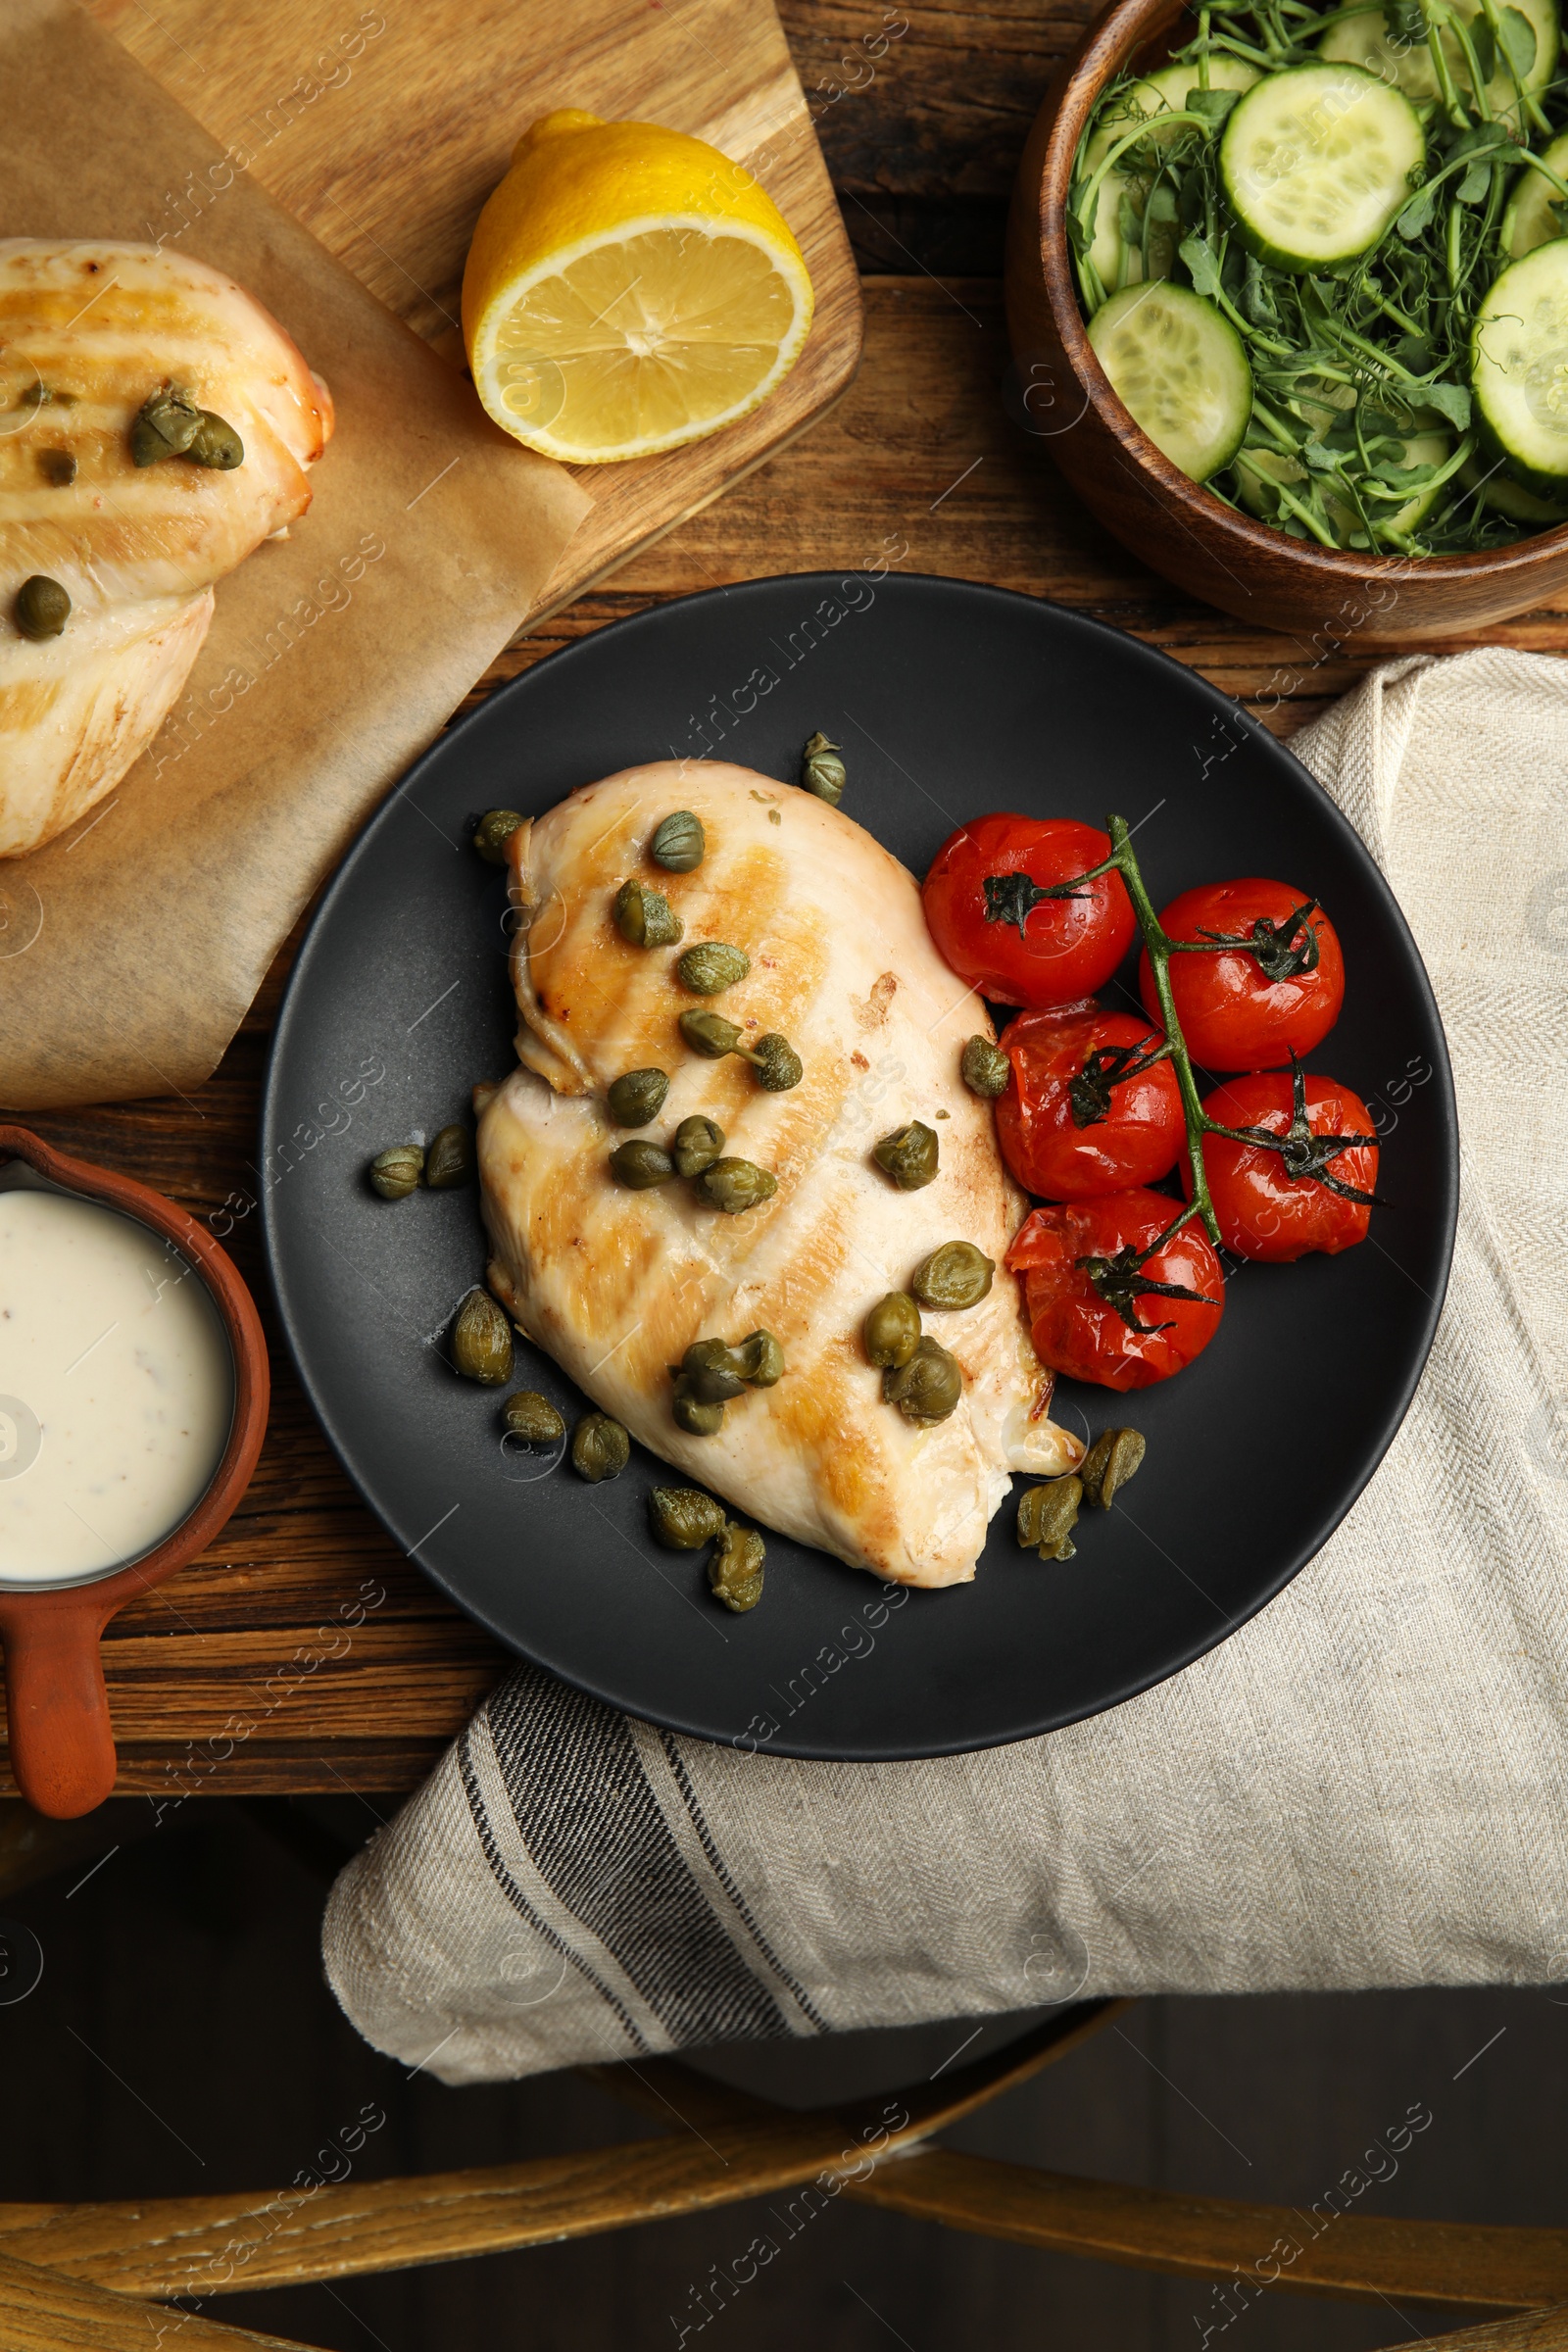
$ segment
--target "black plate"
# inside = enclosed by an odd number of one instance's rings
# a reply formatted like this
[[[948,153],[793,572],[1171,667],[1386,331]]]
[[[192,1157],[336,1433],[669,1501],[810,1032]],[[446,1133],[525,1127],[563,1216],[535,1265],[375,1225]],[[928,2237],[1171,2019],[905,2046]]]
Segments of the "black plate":
[[[609,626],[531,669],[439,742],[368,826],[332,883],[300,955],[277,1028],[264,1112],[265,1224],[282,1319],[306,1389],[347,1469],[399,1545],[504,1643],[614,1705],[671,1728],[803,1757],[883,1759],[968,1750],[1040,1733],[1112,1706],[1199,1657],[1262,1606],[1322,1544],[1367,1481],[1398,1426],[1426,1358],[1446,1280],[1456,1209],[1458,1152],[1450,1072],[1432,990],[1396,904],[1353,830],[1293,756],[1190,670],[1114,630],[1019,595],[939,579],[801,575],[696,596]],[[820,726],[846,749],[846,808],[918,873],[957,823],[998,808],[1130,819],[1156,906],[1196,881],[1260,872],[1320,896],[1343,937],[1348,979],[1346,1014],[1311,1061],[1367,1097],[1386,1138],[1372,1239],[1344,1257],[1232,1271],[1222,1331],[1195,1367],[1133,1399],[1062,1383],[1056,1412],[1081,1433],[1129,1419],[1149,1436],[1147,1464],[1110,1515],[1091,1514],[1072,1564],[1048,1566],[1018,1549],[1004,1505],[972,1587],[906,1594],[771,1535],[763,1603],[737,1619],[707,1598],[702,1555],[660,1552],[647,1537],[644,1498],[662,1465],[639,1449],[618,1481],[596,1487],[499,1446],[497,1398],[453,1376],[442,1351],[452,1308],[483,1265],[473,1192],[378,1201],[364,1175],[374,1151],[466,1114],[469,1082],[513,1066],[502,882],[466,845],[472,814],[496,804],[540,812],[575,786],[637,761],[712,753],[793,781],[804,738]],[[517,1375],[575,1414],[582,1401],[551,1362],[520,1346]]]

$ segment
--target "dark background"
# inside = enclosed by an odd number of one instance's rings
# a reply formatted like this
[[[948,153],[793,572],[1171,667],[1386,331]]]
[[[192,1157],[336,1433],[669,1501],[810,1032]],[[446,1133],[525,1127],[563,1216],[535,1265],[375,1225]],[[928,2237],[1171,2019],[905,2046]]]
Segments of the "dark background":
[[[573,2076],[456,2093],[376,2056],[347,2027],[321,1982],[316,1938],[329,1871],[375,1824],[356,1799],[188,1800],[153,1830],[148,1802],[123,1798],[96,1819],[103,1851],[22,1892],[0,1892],[0,1915],[31,1926],[44,1948],[44,1978],[26,2001],[0,2009],[0,2197],[40,2201],[282,2186],[370,2100],[389,2118],[362,2158],[365,2177],[504,2161],[643,2135],[648,2126]],[[1560,2126],[1568,2085],[1568,1988],[1151,2001],[951,2135],[959,2146],[1057,2169],[1236,2197],[1308,2204],[1416,2100],[1435,2115],[1393,2181],[1362,2199],[1358,2211],[1524,2224],[1568,2223]],[[1070,46],[1088,9],[1031,0],[894,9],[909,29],[891,42],[870,87],[847,91],[838,62],[885,20],[881,5],[779,0],[862,270],[906,278],[912,313],[924,273],[965,277],[964,303],[993,320],[1005,205],[1018,153],[1053,62]],[[841,2202],[828,2209],[701,2340],[753,2352],[945,2352],[951,2345],[1196,2352],[1216,2312],[1209,2288],[963,2236]],[[601,2238],[381,2279],[215,2301],[210,2315],[345,2352],[637,2352],[674,2344],[691,2286],[742,2249],[760,2223],[740,2207]],[[1458,2317],[1427,2306],[1346,2305],[1272,2292],[1210,2342],[1246,2352],[1346,2352],[1409,2342]],[[1145,581],[1136,612],[1105,590],[1098,610],[1150,626],[1185,651],[1203,633]],[[942,384],[933,384],[922,438],[945,447],[953,423]],[[591,601],[596,618],[624,607],[613,584]],[[1336,666],[1308,681],[1317,694],[1349,681]],[[948,2053],[928,2051],[903,2073],[923,2078]],[[702,518],[669,542],[705,546]],[[755,568],[787,566],[787,543]]]

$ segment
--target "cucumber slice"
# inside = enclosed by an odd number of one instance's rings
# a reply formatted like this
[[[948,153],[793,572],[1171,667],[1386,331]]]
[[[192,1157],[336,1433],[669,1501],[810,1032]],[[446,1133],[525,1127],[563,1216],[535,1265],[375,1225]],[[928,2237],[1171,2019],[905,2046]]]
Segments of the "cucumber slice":
[[[1156,118],[1185,112],[1188,93],[1201,86],[1197,64],[1169,64],[1127,88],[1115,113],[1102,116],[1085,150],[1085,168],[1092,171],[1115,142],[1133,128],[1139,116],[1152,119],[1152,134],[1159,145],[1166,145],[1180,126],[1174,122],[1162,126]],[[1246,91],[1259,79],[1259,71],[1241,60],[1217,54],[1209,59],[1209,89]]]
[[[1477,315],[1471,342],[1471,379],[1483,448],[1528,489],[1547,498],[1568,494],[1568,238],[1542,244],[1501,271]]]
[[[1429,513],[1449,488],[1449,483],[1438,482],[1418,486],[1403,504],[1396,507],[1390,501],[1367,498],[1368,515],[1380,528],[1403,536],[1409,533]],[[1441,467],[1453,453],[1453,437],[1448,432],[1429,431],[1411,435],[1403,441],[1399,465],[1405,468],[1426,466]],[[1362,520],[1352,506],[1329,493],[1324,503],[1342,544],[1348,544],[1351,535],[1362,532]]]
[[[1407,42],[1392,35],[1379,0],[1371,0],[1371,5],[1345,16],[1329,27],[1318,46],[1321,57],[1357,64],[1420,104],[1433,103],[1442,93],[1427,41]],[[1519,78],[1527,96],[1541,91],[1553,76],[1560,41],[1559,18],[1555,0],[1499,0],[1499,5],[1514,5],[1536,37],[1535,59]],[[1513,77],[1505,61],[1499,57],[1487,89],[1489,113],[1517,131],[1519,111]],[[1440,34],[1445,61],[1456,89],[1465,99],[1471,96],[1469,73],[1460,44],[1450,29]],[[1480,20],[1483,45],[1490,35],[1490,21],[1484,17],[1483,0],[1447,0],[1453,16],[1468,29]]]
[[[1263,261],[1298,273],[1330,268],[1374,247],[1408,201],[1425,159],[1425,139],[1419,119],[1406,97],[1352,65],[1325,62],[1270,74],[1241,98],[1230,116],[1220,147],[1222,181],[1244,242]]]
[[[1096,216],[1096,229],[1088,256],[1108,294],[1145,278],[1142,220],[1149,192],[1147,183],[1113,167],[1102,181]],[[1170,273],[1180,231],[1174,222],[1152,222],[1149,239],[1150,276],[1161,279]],[[1137,229],[1136,235],[1124,234],[1124,223]],[[1124,202],[1130,213],[1123,215]]]
[[[1278,504],[1269,494],[1274,485],[1282,483],[1295,489],[1309,482],[1308,468],[1298,460],[1274,450],[1253,448],[1240,451],[1234,461],[1239,500],[1248,510],[1266,521],[1279,519]],[[1431,510],[1447,486],[1442,482],[1420,485],[1397,509],[1387,501],[1368,501],[1370,516],[1382,527],[1404,537]],[[1404,439],[1399,462],[1402,466],[1442,466],[1453,452],[1452,435],[1429,430]],[[1364,532],[1361,518],[1352,506],[1326,489],[1323,505],[1341,547],[1348,546],[1352,536]]]
[[[1188,289],[1157,279],[1111,296],[1087,328],[1089,339],[1110,382],[1136,421],[1169,460],[1194,480],[1201,482],[1229,463],[1242,443],[1251,414],[1252,378],[1243,342],[1232,325],[1212,304]]]
[[[1266,448],[1239,450],[1234,462],[1239,501],[1249,512],[1265,520],[1279,520],[1279,511],[1271,492],[1282,483],[1294,489],[1310,482],[1309,470],[1300,461],[1282,452]]]
[[[1103,117],[1086,144],[1080,171],[1083,176],[1093,172],[1143,117],[1151,120],[1150,136],[1163,147],[1181,128],[1174,116],[1185,109],[1188,92],[1200,86],[1199,67],[1173,63],[1128,87],[1114,113]],[[1130,151],[1102,183],[1089,258],[1107,293],[1144,279],[1144,240],[1124,237],[1122,205],[1125,198],[1140,228],[1149,191],[1148,177],[1136,170]],[[1219,56],[1210,59],[1208,88],[1243,91],[1259,79],[1257,70],[1240,60]],[[1180,231],[1159,222],[1149,237],[1150,275],[1163,278],[1170,273]],[[1172,118],[1167,126],[1158,122],[1161,114]]]
[[[1480,491],[1482,503],[1510,520],[1539,528],[1568,521],[1568,503],[1554,503],[1528,490],[1500,470],[1489,470],[1472,458],[1459,470],[1458,479],[1465,488]]]
[[[1564,226],[1550,210],[1557,198],[1555,189],[1541,173],[1527,166],[1520,171],[1503,217],[1500,233],[1503,249],[1511,259],[1519,259],[1535,248],[1565,233]],[[1568,133],[1556,138],[1544,152],[1542,160],[1564,180],[1568,182]]]

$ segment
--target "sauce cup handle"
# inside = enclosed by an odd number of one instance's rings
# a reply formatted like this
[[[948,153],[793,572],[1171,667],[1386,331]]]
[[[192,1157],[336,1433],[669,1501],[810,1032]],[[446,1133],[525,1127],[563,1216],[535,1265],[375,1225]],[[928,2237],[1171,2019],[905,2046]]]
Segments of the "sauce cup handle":
[[[37,1813],[56,1819],[73,1819],[92,1811],[112,1793],[117,1775],[117,1759],[99,1645],[103,1617],[87,1587],[71,1592],[15,1594],[0,1604],[11,1767],[22,1794]]]

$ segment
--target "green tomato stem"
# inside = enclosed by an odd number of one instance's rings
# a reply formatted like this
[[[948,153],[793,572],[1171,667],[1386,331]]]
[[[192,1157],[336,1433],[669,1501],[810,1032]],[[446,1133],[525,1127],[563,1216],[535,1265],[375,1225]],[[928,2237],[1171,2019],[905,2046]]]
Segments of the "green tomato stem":
[[[1210,1196],[1202,1154],[1202,1138],[1208,1124],[1201,1106],[1197,1082],[1174,1001],[1169,970],[1172,943],[1164,931],[1147,890],[1125,818],[1112,813],[1106,820],[1112,843],[1112,858],[1131,901],[1153,976],[1157,1000],[1182,1101],[1194,1196],[1183,1223],[1194,1214],[1200,1216],[1211,1241],[1217,1246],[1221,1237]]]
[[[1207,1183],[1201,1146],[1204,1133],[1217,1130],[1203,1112],[1191,1060],[1174,1002],[1169,975],[1170,958],[1180,943],[1172,942],[1162,928],[1142,875],[1125,817],[1110,813],[1105,820],[1112,844],[1111,858],[1075,879],[1083,883],[1112,871],[1119,872],[1131,903],[1153,975],[1165,1035],[1181,1097],[1193,1185],[1193,1201],[1166,1231],[1172,1234],[1196,1216],[1200,1218],[1212,1242],[1218,1247],[1221,1238]]]

